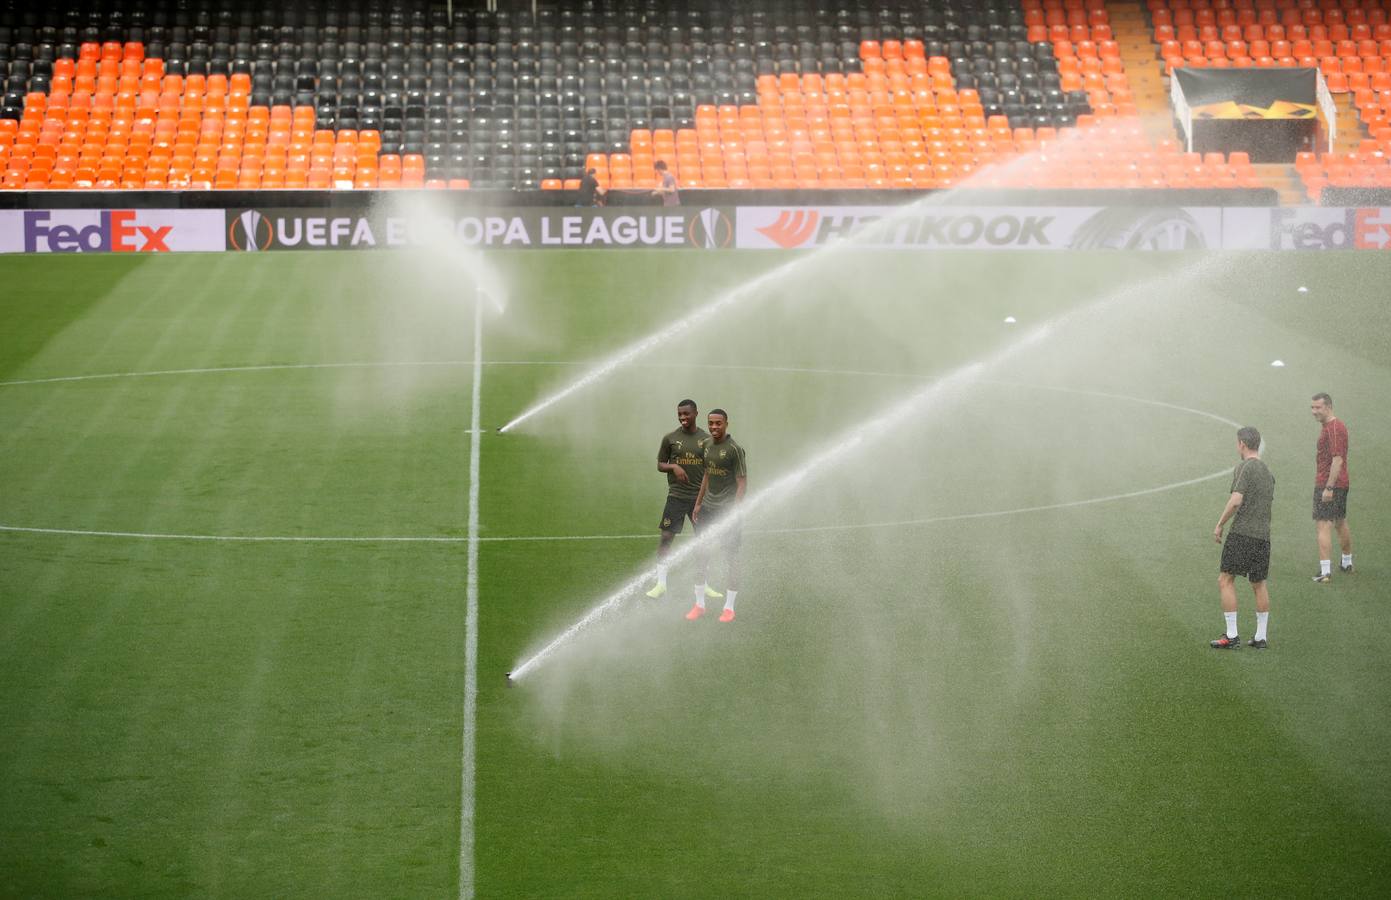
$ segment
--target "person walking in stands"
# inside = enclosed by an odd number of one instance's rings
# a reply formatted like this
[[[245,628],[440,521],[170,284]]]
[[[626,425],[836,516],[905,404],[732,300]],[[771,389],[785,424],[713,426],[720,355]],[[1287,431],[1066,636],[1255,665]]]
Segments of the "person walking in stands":
[[[1334,415],[1331,395],[1322,392],[1312,396],[1311,413],[1322,426],[1316,449],[1316,481],[1313,500],[1313,518],[1316,524],[1318,546],[1320,554],[1320,571],[1311,579],[1316,583],[1331,582],[1331,550],[1333,529],[1337,531],[1342,552],[1340,571],[1346,575],[1354,572],[1351,535],[1346,519],[1349,473],[1347,464],[1349,441],[1346,425]]]
[[[659,179],[657,188],[653,192],[653,196],[661,199],[663,206],[679,206],[680,202],[677,181],[675,177],[669,170],[665,160],[657,160],[654,165],[654,169]]]
[[[1266,649],[1269,600],[1267,582],[1270,560],[1270,530],[1275,481],[1267,466],[1259,457],[1261,439],[1258,429],[1247,426],[1237,432],[1237,450],[1240,460],[1234,471],[1230,496],[1213,531],[1214,540],[1223,545],[1218,583],[1222,609],[1225,617],[1225,631],[1209,643],[1213,649],[1238,649],[1241,645],[1237,625],[1237,602],[1235,578],[1242,575],[1249,580],[1255,599],[1257,624],[1254,636],[1249,646],[1255,649]],[[1230,519],[1232,523],[1231,530],[1223,544],[1223,528]]]
[[[592,207],[601,205],[605,192],[597,179],[597,170],[593,168],[588,168],[583,176],[577,194],[576,207]]]

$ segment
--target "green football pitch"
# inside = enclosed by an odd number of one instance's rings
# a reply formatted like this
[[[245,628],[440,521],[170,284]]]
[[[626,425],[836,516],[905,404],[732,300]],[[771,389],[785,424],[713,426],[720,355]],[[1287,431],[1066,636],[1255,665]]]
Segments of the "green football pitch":
[[[30,897],[754,897],[1384,894],[1391,883],[1391,566],[1389,258],[1383,254],[919,254],[841,249],[808,256],[651,251],[494,253],[481,302],[468,259],[379,253],[0,258],[0,895]],[[685,621],[695,574],[688,529],[664,599],[614,593],[651,565],[666,486],[653,457],[684,396],[730,410],[730,431],[749,454],[749,498],[736,621]],[[1212,529],[1228,492],[1236,423],[1259,426],[1276,483],[1269,650],[1212,651],[1220,627]],[[1356,572],[1319,586],[1310,501],[1317,424],[1307,410],[1313,392],[1329,391],[1349,428]],[[604,602],[608,613],[549,650],[510,688],[504,677]],[[650,346],[568,394],[599,363],[656,334]],[[1239,582],[1242,638],[1255,627],[1249,590]],[[560,399],[503,434],[496,429],[549,397]],[[715,549],[710,583],[728,586],[722,548]]]

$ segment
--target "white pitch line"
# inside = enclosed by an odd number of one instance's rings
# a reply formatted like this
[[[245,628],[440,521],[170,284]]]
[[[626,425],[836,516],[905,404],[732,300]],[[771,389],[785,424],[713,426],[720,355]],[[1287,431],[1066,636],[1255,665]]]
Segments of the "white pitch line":
[[[479,513],[481,445],[481,385],[483,370],[482,345],[482,294],[475,291],[473,384],[471,401],[468,508],[465,656],[464,714],[462,741],[459,899],[473,900],[475,888],[475,867],[474,863],[476,759],[478,587]]]
[[[997,517],[1071,508],[1139,497],[1230,476],[1231,470],[1225,468],[1215,473],[1167,485],[1099,498],[989,512],[962,514],[896,522],[849,525],[818,526],[761,531],[746,530],[745,534],[799,534],[858,529],[920,525]],[[592,608],[581,618],[539,650],[520,663],[507,677],[514,683],[546,659],[551,653],[604,616],[622,600],[650,581],[655,570],[649,569],[635,576],[611,594],[608,599]],[[729,527],[730,519],[708,533],[707,540],[714,541]],[[668,558],[668,562],[681,559],[691,551],[691,545],[687,545]],[[650,540],[650,534],[641,536]]]
[[[324,536],[266,535],[225,535],[92,530],[6,525],[0,523],[0,532],[77,536],[159,540],[246,543],[465,543],[469,538],[456,536]]]
[[[480,361],[447,361],[355,362],[304,364],[275,364],[251,366],[217,367],[76,375],[23,380],[0,381],[0,387],[9,387],[74,382],[183,375],[308,370],[478,366]],[[712,370],[796,374],[831,375],[919,380],[932,380],[935,375],[874,370],[839,369],[812,367],[690,363],[680,367]],[[1179,411],[1215,420],[1234,427],[1241,427],[1239,423],[1218,414],[1166,402],[1100,391],[981,378],[980,383],[1008,387],[1024,387],[1051,392],[1120,400]],[[480,362],[484,366],[515,367],[575,367],[586,363],[575,361],[496,360]],[[630,368],[669,369],[677,366],[667,363],[633,363]],[[473,427],[467,434],[487,434],[485,429]]]
[[[439,360],[435,361],[374,362],[349,362],[306,364],[277,364],[103,373],[0,381],[0,388],[91,381],[211,374],[317,370],[426,367],[456,368],[475,365],[472,361]],[[913,373],[786,366],[772,366],[721,364],[692,364],[684,367],[714,370],[763,372],[790,374],[814,374],[919,379],[933,376]],[[581,361],[496,360],[482,362],[482,366],[515,367],[578,367],[586,364]],[[658,369],[674,368],[673,364],[653,363],[635,363],[629,368]]]
[[[1008,516],[1065,509],[1131,499],[1179,489],[1230,475],[1231,469],[1225,468],[1213,473],[1154,487],[1123,493],[1043,505],[982,512],[869,523],[841,524],[774,529],[747,529],[745,534],[770,536],[922,526],[957,521]],[[44,534],[73,536],[218,542],[285,543],[467,543],[471,538],[456,536],[251,536],[103,531],[16,526],[0,524],[0,532]],[[473,543],[527,543],[644,540],[652,539],[652,533],[638,534],[475,536]]]
[[[313,370],[477,366],[479,361],[438,361],[351,362],[304,364],[277,364],[88,374],[22,380],[0,381],[0,387],[12,387],[90,381],[185,375]],[[826,375],[917,380],[930,380],[938,376],[930,374],[816,367],[686,363],[634,363],[629,368],[652,369],[690,368],[717,371]],[[1213,419],[1239,428],[1239,423],[1213,413],[1167,402],[1099,391],[981,378],[980,383],[1008,387],[1025,387],[1052,392],[1121,400],[1184,412]],[[484,360],[480,365],[503,367],[575,367],[585,365],[582,361],[550,360]],[[474,428],[467,433],[481,434],[487,431]]]
[[[649,540],[651,534],[479,536],[473,527],[468,536],[427,535],[409,536],[222,535],[71,529],[0,524],[0,532],[137,539],[261,543],[402,543],[531,542]],[[481,361],[476,358],[471,364],[459,361],[414,362],[291,364],[110,373],[0,382],[0,387],[47,384],[65,382],[176,375],[293,370],[427,366],[581,366],[575,361]],[[940,522],[1011,515],[1107,502],[1171,490],[1219,477],[1229,470],[1130,493],[1036,507],[876,523],[818,526],[796,529],[750,530],[746,533],[771,535],[927,525]],[[981,383],[1010,387],[1025,387],[1059,393],[1106,398],[1179,411],[1237,427],[1241,424],[1219,414],[1167,402],[1092,390],[982,379]],[[696,364],[695,368],[799,374],[816,374],[921,379],[930,380],[933,376],[869,370],[847,370],[801,367]],[[489,434],[475,416],[467,433],[472,438]],[[671,368],[666,364],[635,364],[635,368]]]
[[[1038,512],[1060,510],[1137,498],[1178,489],[1230,476],[1232,471],[1229,467],[1213,473],[1164,485],[1101,497],[1004,510],[951,515],[894,522],[820,526],[808,526],[778,530],[783,534],[796,534],[858,530],[873,528],[900,527],[1000,517]]]
[[[453,361],[415,361],[411,362],[362,362],[303,364],[275,364],[248,366],[214,367],[92,374],[6,381],[0,382],[0,387],[5,387],[103,380],[186,375],[331,369],[420,367],[429,366],[458,367],[469,363]]]
[[[469,543],[470,537],[441,535],[405,536],[227,535],[92,530],[8,525],[0,524],[0,532],[59,535],[67,536],[207,542],[250,543],[429,543],[446,544]],[[638,535],[560,535],[478,536],[475,542],[548,542],[650,539],[652,534]]]

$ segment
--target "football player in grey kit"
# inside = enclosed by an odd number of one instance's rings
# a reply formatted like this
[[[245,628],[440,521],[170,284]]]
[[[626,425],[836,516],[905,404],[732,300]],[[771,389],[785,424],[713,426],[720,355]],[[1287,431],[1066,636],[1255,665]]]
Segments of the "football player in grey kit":
[[[696,424],[698,411],[694,400],[684,399],[678,404],[677,412],[679,427],[662,438],[657,457],[657,469],[667,475],[668,493],[660,524],[660,537],[658,551],[657,583],[646,594],[649,598],[659,599],[666,593],[668,572],[666,560],[676,535],[683,530],[684,520],[692,517],[696,498],[703,482],[704,468],[702,443],[710,436]],[[710,597],[722,597],[718,592],[709,591]]]

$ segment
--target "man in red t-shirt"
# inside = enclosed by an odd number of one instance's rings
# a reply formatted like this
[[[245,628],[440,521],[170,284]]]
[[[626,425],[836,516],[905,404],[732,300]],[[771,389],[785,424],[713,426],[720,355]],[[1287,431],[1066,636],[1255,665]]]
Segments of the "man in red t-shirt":
[[[1320,561],[1320,572],[1312,578],[1317,584],[1331,581],[1331,558],[1332,532],[1336,527],[1342,551],[1340,571],[1345,574],[1353,574],[1352,540],[1346,518],[1346,503],[1349,484],[1348,465],[1348,432],[1343,422],[1334,415],[1332,398],[1326,393],[1318,393],[1312,397],[1311,410],[1313,416],[1322,426],[1316,449],[1316,482],[1313,499],[1313,518],[1316,522]]]

